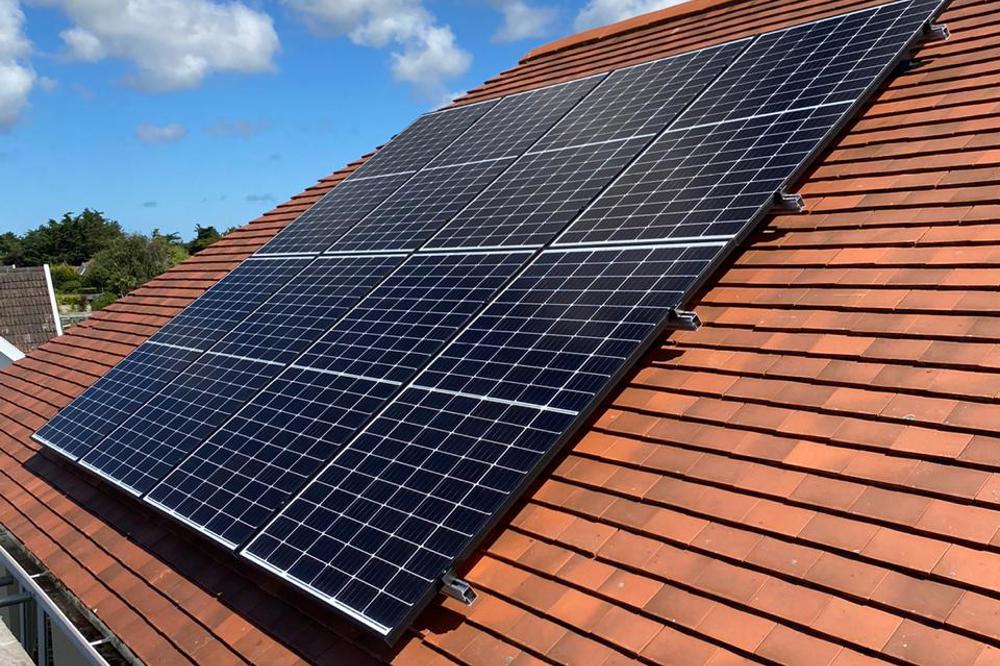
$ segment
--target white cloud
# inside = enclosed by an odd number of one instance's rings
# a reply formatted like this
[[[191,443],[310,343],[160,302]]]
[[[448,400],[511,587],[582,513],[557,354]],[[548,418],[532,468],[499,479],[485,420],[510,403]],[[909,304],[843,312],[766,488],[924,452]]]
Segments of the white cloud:
[[[149,144],[175,143],[183,139],[187,134],[187,129],[183,126],[177,123],[173,123],[162,125],[156,125],[149,123],[143,123],[136,128],[135,135],[139,141]]]
[[[471,64],[471,55],[457,45],[454,33],[449,26],[438,24],[436,18],[424,8],[420,0],[284,0],[286,4],[298,13],[316,32],[345,35],[356,44],[376,48],[391,48],[391,69],[396,79],[412,85],[430,99],[437,99],[445,89],[445,82],[466,72]]]
[[[501,11],[504,21],[493,36],[494,41],[501,42],[513,42],[526,39],[542,37],[548,33],[552,25],[558,16],[558,10],[553,7],[532,6],[523,0],[492,0],[492,4]]]
[[[244,119],[231,119],[229,120],[221,120],[209,126],[206,131],[212,136],[225,138],[232,137],[249,138],[265,131],[271,127],[269,121],[255,121]]]
[[[212,71],[231,71],[250,73],[274,70],[273,59],[280,46],[270,16],[237,1],[224,4],[207,0],[36,0],[41,4],[58,7],[64,11],[74,25],[60,34],[72,58],[91,62],[113,57],[127,60],[134,64],[136,70],[127,81],[138,87],[151,90],[171,90],[197,87]]]
[[[24,33],[24,25],[25,17],[16,0],[0,0],[0,129],[13,125],[19,118],[27,103],[29,94],[35,83],[36,77],[35,72],[24,60],[31,50],[31,45]]]
[[[37,80],[38,87],[47,92],[52,92],[57,89],[59,84],[58,80],[45,76],[40,76]]]
[[[678,4],[687,0],[589,0],[574,19],[574,27],[580,31],[609,24],[635,16]]]

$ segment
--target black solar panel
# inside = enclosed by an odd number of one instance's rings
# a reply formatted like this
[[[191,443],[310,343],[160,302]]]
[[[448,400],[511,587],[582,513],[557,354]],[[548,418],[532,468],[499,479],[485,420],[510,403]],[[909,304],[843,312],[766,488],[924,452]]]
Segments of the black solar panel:
[[[563,119],[538,144],[533,150],[544,150],[617,139],[626,139],[660,132],[712,81],[747,47],[751,40],[741,40],[715,47],[636,66],[614,72]]]
[[[394,173],[411,172],[421,168],[497,105],[495,100],[475,104],[447,109],[421,116],[409,127],[384,146],[358,170],[357,176],[366,177]]]
[[[437,580],[512,496],[527,473],[568,428],[574,417],[563,413],[411,388],[400,397],[250,544],[244,555],[386,636],[399,629],[436,587]]]
[[[899,56],[901,46],[914,36],[933,10],[940,4],[940,0],[901,1],[763,35],[752,46],[678,121],[679,128],[832,103],[854,102],[863,94],[886,66]]]
[[[842,116],[844,105],[813,109],[753,118],[665,133],[556,240],[558,245],[605,242],[726,240],[739,233],[763,207],[770,207],[777,192]]]
[[[456,214],[498,176],[513,160],[502,159],[463,165],[425,169],[419,172],[363,222],[341,237],[329,248],[329,252],[366,252],[384,250],[412,250],[417,248],[440,228],[445,222]]]
[[[439,348],[531,257],[527,252],[489,254],[431,254],[414,256],[305,353],[296,363],[301,366],[399,382],[407,381]]]
[[[159,345],[147,342],[138,348],[94,384],[37,432],[36,437],[62,454],[74,459],[86,453],[109,432],[120,424],[201,355],[198,351]]]
[[[206,350],[215,342],[228,333],[310,263],[308,258],[263,259],[250,257],[198,299],[176,316],[149,339],[154,342]]]
[[[122,487],[136,494],[144,493],[160,480],[188,453],[205,439],[281,371],[280,364],[217,355],[209,353],[187,368],[81,459],[82,463]]]
[[[409,180],[412,174],[367,178],[352,177],[337,185],[334,189],[265,245],[258,253],[262,255],[293,253],[319,254],[326,250],[333,242],[355,226],[393,193]]]
[[[238,413],[149,494],[149,500],[212,536],[234,546],[243,542],[342,446],[453,334],[529,259],[529,253],[415,256],[391,276],[293,366]],[[312,364],[321,370],[303,367]]]
[[[603,76],[594,76],[588,78],[526,92],[505,98],[459,141],[453,144],[433,161],[431,166],[450,165],[504,157],[517,157],[534,143],[602,80]]]
[[[247,357],[260,360],[290,363],[307,347],[326,331],[403,260],[403,255],[354,256],[320,257],[314,261],[212,348],[214,352]]]
[[[294,367],[287,369],[270,385],[150,492],[148,500],[202,531],[234,548],[245,541],[347,441],[398,389],[398,384]]]
[[[543,253],[414,381],[418,386],[567,410],[581,410],[666,315],[719,251],[717,246],[608,249]]]
[[[649,137],[628,140],[607,142],[527,154],[520,159],[427,243],[425,250],[452,248],[539,247],[552,239],[604,189],[635,157],[648,142]]]

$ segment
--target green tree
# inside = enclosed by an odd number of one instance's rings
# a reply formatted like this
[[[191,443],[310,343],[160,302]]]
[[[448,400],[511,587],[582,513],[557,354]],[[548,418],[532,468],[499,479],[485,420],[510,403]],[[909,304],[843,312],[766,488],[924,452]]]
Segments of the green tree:
[[[210,246],[222,238],[222,236],[214,226],[208,226],[204,227],[196,223],[195,238],[188,244],[187,248],[190,254],[194,254]]]
[[[111,243],[122,238],[124,234],[118,222],[106,218],[102,212],[85,209],[79,214],[66,213],[60,221],[50,219],[48,223],[28,232],[22,240],[22,260],[25,265],[56,264],[61,263],[79,265],[94,257]]]
[[[16,264],[21,263],[21,257],[23,249],[21,239],[11,231],[0,234],[0,264]]]
[[[67,264],[55,264],[50,267],[54,290],[59,293],[76,293],[80,290],[81,284],[81,277],[76,268]]]
[[[175,265],[185,260],[190,256],[187,247],[178,233],[163,234],[157,229],[153,229],[151,236],[152,240],[158,242],[165,244],[170,255],[171,265]]]
[[[122,296],[144,284],[151,279],[161,274],[172,266],[170,251],[166,243],[137,234],[130,234],[113,241],[95,256],[91,267],[84,277],[85,284],[102,292],[109,292],[118,296]]]

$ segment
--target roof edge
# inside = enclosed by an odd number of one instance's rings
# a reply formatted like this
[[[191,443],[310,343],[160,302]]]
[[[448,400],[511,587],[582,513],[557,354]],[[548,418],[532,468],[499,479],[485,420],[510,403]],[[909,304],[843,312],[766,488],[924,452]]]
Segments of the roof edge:
[[[711,8],[719,8],[735,4],[742,0],[690,0],[685,2],[641,15],[558,39],[531,50],[520,59],[519,64],[525,64],[542,57],[606,39],[687,15],[697,14]]]

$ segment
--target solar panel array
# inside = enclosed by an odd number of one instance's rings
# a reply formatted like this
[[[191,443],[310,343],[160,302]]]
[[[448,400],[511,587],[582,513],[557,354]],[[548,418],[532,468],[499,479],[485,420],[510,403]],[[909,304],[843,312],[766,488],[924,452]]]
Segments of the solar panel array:
[[[232,273],[169,323],[37,433],[40,441],[392,641],[439,588],[442,577],[472,549],[692,294],[880,79],[887,74],[939,8],[939,0],[902,1],[492,101],[424,115]]]

